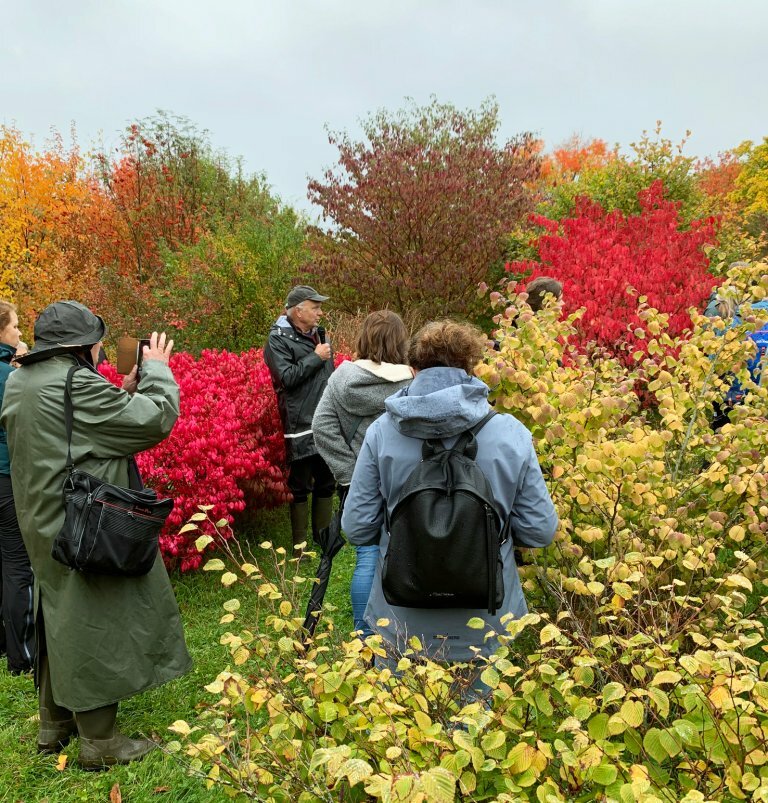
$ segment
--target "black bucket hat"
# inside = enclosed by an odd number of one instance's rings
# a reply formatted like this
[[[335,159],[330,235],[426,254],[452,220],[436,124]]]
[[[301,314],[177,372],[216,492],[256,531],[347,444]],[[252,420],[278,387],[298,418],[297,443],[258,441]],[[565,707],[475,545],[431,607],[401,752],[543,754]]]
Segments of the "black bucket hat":
[[[59,301],[48,306],[39,315],[34,326],[35,343],[33,348],[17,360],[23,365],[50,358],[84,346],[91,346],[103,339],[108,331],[103,319],[76,301]]]

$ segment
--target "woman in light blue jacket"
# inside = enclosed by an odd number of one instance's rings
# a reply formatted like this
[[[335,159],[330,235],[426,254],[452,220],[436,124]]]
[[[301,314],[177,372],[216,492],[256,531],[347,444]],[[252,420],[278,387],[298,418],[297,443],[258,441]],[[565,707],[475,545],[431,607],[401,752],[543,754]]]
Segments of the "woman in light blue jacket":
[[[389,539],[385,524],[410,473],[422,458],[422,440],[439,438],[450,447],[461,433],[474,426],[489,413],[488,386],[470,374],[487,344],[481,333],[472,326],[442,320],[427,325],[413,338],[408,361],[417,373],[412,385],[386,399],[386,412],[369,427],[354,471],[341,525],[353,545],[379,544],[379,559],[365,618],[380,633],[395,654],[402,651],[411,635],[419,637],[426,653],[454,663],[475,658],[474,647],[489,656],[499,644],[493,639],[486,640],[484,631],[466,627],[470,617],[482,617],[490,629],[503,633],[502,617],[510,613],[518,619],[528,611],[513,556],[514,547],[541,548],[552,542],[559,522],[535,453],[530,432],[511,415],[496,415],[479,431],[476,461],[490,483],[501,522],[508,522],[514,536],[501,546],[505,592],[502,606],[493,616],[485,610],[408,608],[388,605],[382,589],[381,575]]]

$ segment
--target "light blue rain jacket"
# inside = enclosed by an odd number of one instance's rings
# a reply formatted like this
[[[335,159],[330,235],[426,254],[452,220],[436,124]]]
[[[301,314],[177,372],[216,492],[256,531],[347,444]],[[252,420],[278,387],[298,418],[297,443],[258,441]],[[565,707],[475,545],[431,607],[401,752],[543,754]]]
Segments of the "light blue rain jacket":
[[[419,372],[411,385],[386,400],[386,412],[369,427],[356,464],[341,523],[350,542],[355,545],[380,544],[378,564],[365,618],[389,643],[402,651],[408,638],[416,634],[431,656],[450,661],[465,661],[475,656],[470,646],[479,647],[486,656],[499,646],[495,640],[484,641],[484,630],[470,629],[465,625],[471,617],[482,617],[494,631],[504,631],[499,618],[511,612],[517,618],[528,612],[514,559],[514,546],[538,548],[551,544],[559,522],[535,453],[530,432],[511,415],[500,414],[493,417],[478,434],[477,462],[491,484],[501,522],[509,519],[515,537],[501,546],[505,591],[502,607],[494,617],[485,610],[459,609],[420,609],[390,606],[382,595],[381,574],[389,540],[385,523],[408,476],[421,459],[422,439],[439,437],[449,447],[461,433],[475,425],[490,411],[487,385],[457,368],[431,368]],[[378,619],[389,619],[389,625],[376,625]]]

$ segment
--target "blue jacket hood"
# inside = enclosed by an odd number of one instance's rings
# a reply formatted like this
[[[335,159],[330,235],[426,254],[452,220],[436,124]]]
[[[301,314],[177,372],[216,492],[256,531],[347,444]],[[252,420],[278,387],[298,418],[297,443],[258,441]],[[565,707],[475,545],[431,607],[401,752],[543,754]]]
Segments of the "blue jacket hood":
[[[453,437],[470,428],[487,414],[490,408],[487,398],[490,388],[477,378],[471,377],[463,370],[456,368],[436,367],[419,371],[410,386],[399,391],[386,400],[385,405],[396,429],[403,435],[422,439]]]

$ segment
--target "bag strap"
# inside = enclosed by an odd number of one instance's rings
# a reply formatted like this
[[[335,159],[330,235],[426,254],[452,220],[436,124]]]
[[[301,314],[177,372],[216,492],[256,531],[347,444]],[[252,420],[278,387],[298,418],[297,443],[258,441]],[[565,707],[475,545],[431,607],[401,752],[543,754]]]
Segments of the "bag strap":
[[[341,424],[342,435],[347,446],[350,447],[353,440],[358,430],[363,419],[360,415],[353,418],[354,423],[354,427],[350,435],[344,428]]]
[[[66,469],[70,475],[74,470],[74,463],[71,452],[71,446],[74,416],[73,412],[72,391],[73,376],[76,371],[84,367],[78,364],[69,368],[66,379],[65,390],[64,405],[65,425],[67,437],[67,452]]]

